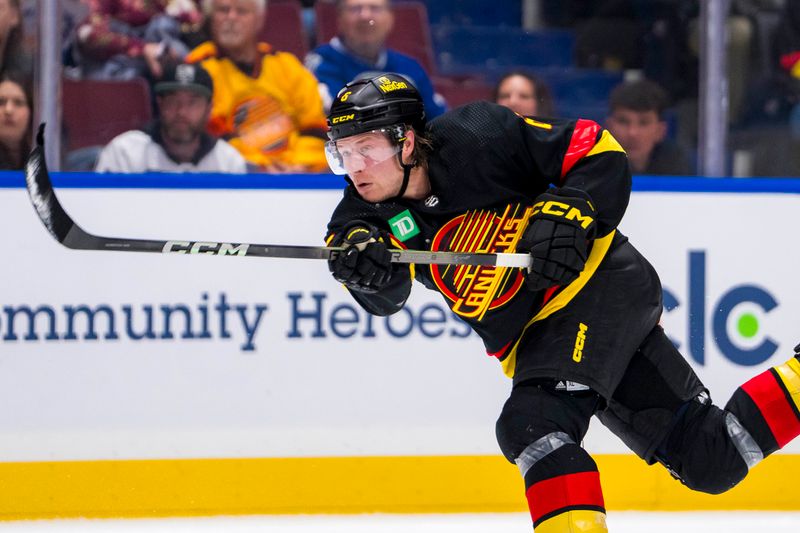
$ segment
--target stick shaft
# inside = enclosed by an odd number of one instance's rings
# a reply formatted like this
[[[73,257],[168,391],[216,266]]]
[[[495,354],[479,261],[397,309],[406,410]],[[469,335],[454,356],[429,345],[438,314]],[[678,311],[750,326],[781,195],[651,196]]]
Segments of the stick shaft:
[[[122,239],[98,237],[87,233],[77,226],[73,226],[62,243],[70,249],[186,254],[193,255],[209,255],[328,260],[340,252],[343,248],[285,245],[175,240],[162,241],[158,240]],[[530,262],[530,256],[523,254],[499,254],[421,251],[415,250],[393,250],[391,262],[398,263],[493,266],[526,268]]]
[[[97,236],[85,231],[71,218],[58,201],[48,173],[44,157],[43,124],[37,136],[37,146],[33,149],[26,165],[26,184],[32,202],[42,223],[57,241],[70,249],[85,250],[188,254],[197,255],[240,256],[328,260],[340,253],[343,248],[286,245],[184,240],[147,240]],[[529,254],[442,252],[392,249],[391,261],[396,263],[437,264],[513,267],[525,268],[531,264]]]

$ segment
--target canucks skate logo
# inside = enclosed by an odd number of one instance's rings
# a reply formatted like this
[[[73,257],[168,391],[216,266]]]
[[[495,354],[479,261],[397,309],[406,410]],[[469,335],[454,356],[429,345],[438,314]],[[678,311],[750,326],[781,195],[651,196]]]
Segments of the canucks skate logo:
[[[480,320],[485,316],[486,312],[503,306],[519,291],[524,279],[520,270],[493,266],[445,265],[430,265],[432,277],[439,291],[449,300],[453,312],[465,318]],[[506,207],[502,213],[485,210],[469,212],[451,220],[438,231],[431,245],[431,251],[445,251],[483,253],[493,253],[514,252],[530,215],[531,207],[523,208],[517,205]]]

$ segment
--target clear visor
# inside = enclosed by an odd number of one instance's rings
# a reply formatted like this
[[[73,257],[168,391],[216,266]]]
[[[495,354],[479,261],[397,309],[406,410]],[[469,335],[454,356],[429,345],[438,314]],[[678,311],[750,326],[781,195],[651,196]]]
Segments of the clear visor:
[[[334,174],[341,175],[349,174],[360,171],[387,161],[400,152],[402,145],[389,141],[389,129],[381,129],[343,138],[336,141],[328,141],[325,146],[325,152],[329,167]]]

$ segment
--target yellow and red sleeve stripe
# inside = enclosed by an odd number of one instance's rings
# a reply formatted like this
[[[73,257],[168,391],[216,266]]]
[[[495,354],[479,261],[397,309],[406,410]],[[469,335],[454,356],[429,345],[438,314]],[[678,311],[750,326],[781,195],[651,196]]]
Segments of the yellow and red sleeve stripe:
[[[597,142],[597,135],[602,128],[596,122],[584,119],[579,119],[576,123],[570,142],[562,163],[561,176],[562,179],[574,166],[578,161],[590,152]]]
[[[611,135],[609,131],[603,129],[596,123],[592,121],[583,119],[579,119],[576,123],[569,145],[562,162],[562,167],[560,176],[562,181],[568,172],[583,158],[607,152],[619,152],[624,153],[624,150],[615,138]]]

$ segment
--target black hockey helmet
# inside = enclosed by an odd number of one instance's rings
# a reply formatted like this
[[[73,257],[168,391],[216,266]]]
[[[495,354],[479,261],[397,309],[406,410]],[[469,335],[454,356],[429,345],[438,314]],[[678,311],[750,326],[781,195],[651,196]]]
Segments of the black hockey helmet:
[[[366,79],[353,80],[340,90],[332,104],[328,118],[329,138],[333,141],[346,137],[395,125],[409,124],[418,129],[424,128],[425,118],[423,101],[419,92],[409,80],[397,74],[387,73]]]

